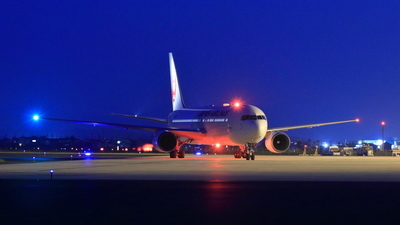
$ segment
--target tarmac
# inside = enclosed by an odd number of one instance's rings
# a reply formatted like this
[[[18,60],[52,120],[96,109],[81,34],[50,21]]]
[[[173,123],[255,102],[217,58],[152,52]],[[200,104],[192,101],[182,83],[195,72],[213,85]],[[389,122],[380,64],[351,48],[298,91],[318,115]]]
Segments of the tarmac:
[[[74,154],[70,158],[55,158],[47,157],[24,158],[17,163],[5,164],[0,164],[0,179],[23,179],[44,180],[48,179],[89,180],[177,180],[200,181],[330,181],[353,182],[400,182],[400,157],[324,156],[282,156],[274,155],[266,156],[258,155],[254,161],[242,159],[236,159],[229,155],[205,155],[197,156],[188,154],[184,159],[172,159],[165,155],[157,156],[126,156],[122,158],[110,158],[104,159],[95,155],[87,157]]]
[[[165,155],[148,156],[140,155],[86,156],[71,155],[34,155],[30,154],[0,155],[0,159],[6,159],[0,166],[0,220],[2,224],[180,224],[346,224],[388,224],[398,220],[398,209],[400,205],[400,197],[397,193],[400,188],[400,157],[322,156],[256,156],[256,161],[236,159],[229,155],[208,155],[196,156],[188,154],[184,159],[172,159]]]

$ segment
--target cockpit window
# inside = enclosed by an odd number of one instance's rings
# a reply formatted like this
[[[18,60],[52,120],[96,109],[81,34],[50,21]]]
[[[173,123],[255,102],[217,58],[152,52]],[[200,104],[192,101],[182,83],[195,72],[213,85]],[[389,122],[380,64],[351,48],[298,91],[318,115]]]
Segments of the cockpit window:
[[[243,115],[241,118],[241,120],[266,120],[266,117],[263,115]]]

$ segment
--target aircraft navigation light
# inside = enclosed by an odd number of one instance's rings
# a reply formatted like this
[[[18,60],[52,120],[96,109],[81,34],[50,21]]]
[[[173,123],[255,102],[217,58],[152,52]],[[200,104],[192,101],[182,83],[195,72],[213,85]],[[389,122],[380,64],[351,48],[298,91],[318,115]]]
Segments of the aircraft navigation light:
[[[217,149],[218,148],[221,146],[218,142],[216,145]]]
[[[39,115],[36,114],[32,117],[34,121],[38,121],[40,119]]]
[[[382,120],[381,125],[384,126],[385,124],[384,120],[383,122]]]
[[[355,121],[357,122],[360,122],[360,119],[358,118],[357,117]]]
[[[234,105],[236,107],[240,107],[240,103],[239,102],[235,102]]]

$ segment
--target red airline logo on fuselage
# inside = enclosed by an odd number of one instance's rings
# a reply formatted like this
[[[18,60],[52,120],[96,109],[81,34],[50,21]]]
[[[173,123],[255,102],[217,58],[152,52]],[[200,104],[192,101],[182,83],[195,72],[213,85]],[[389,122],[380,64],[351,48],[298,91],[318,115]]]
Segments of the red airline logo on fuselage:
[[[172,82],[172,102],[175,102],[176,98],[176,83],[175,78]]]

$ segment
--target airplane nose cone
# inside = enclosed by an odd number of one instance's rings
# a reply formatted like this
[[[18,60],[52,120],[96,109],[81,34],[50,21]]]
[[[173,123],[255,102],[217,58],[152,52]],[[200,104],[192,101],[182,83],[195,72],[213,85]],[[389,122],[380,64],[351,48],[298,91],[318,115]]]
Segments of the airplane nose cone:
[[[250,120],[248,121],[243,121],[241,125],[239,134],[237,137],[237,142],[242,143],[240,144],[251,143],[257,143],[261,141],[265,136],[267,129],[267,124],[265,120]]]
[[[252,143],[257,143],[261,141],[265,136],[267,129],[267,125],[266,121],[262,120],[258,120],[254,122],[256,123],[252,125],[252,134],[254,138],[253,137],[254,142]]]

